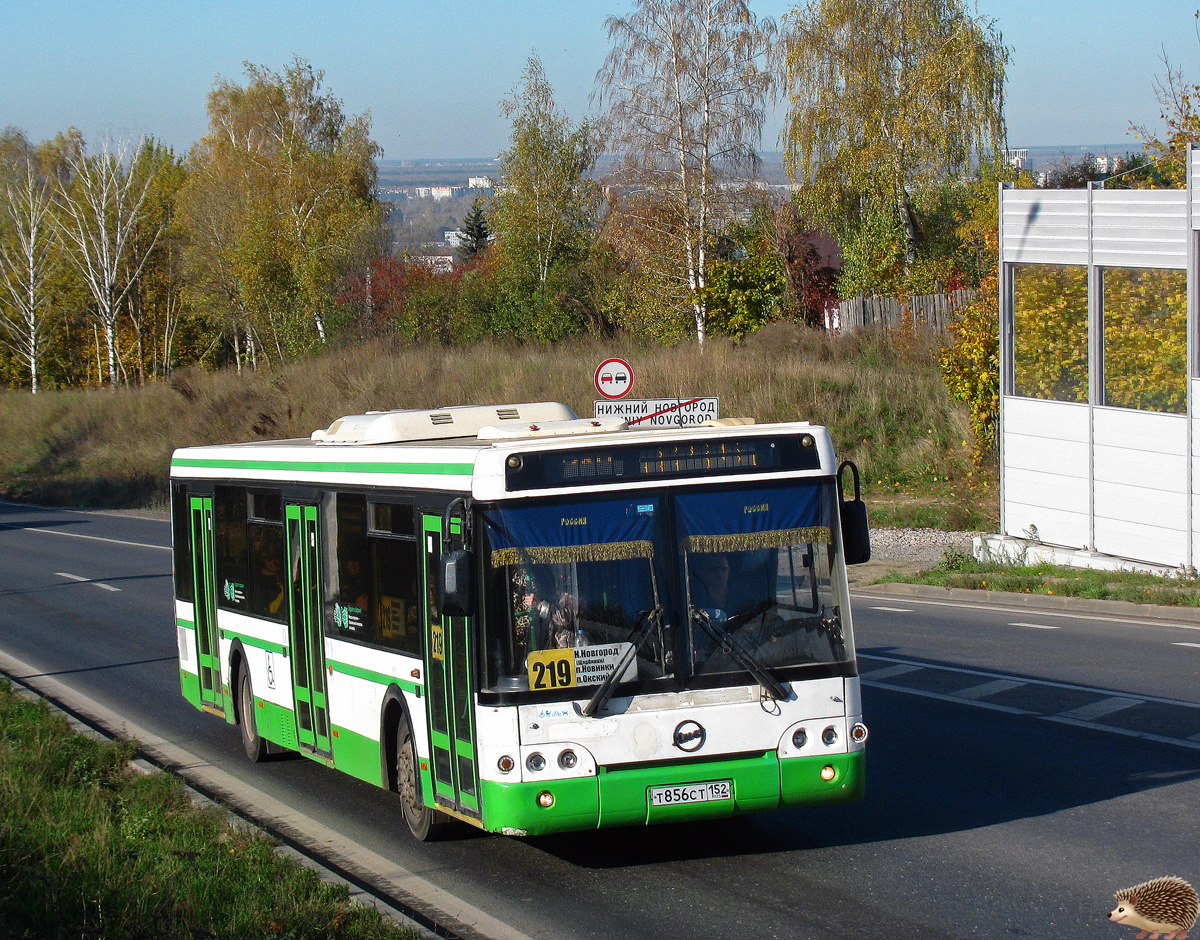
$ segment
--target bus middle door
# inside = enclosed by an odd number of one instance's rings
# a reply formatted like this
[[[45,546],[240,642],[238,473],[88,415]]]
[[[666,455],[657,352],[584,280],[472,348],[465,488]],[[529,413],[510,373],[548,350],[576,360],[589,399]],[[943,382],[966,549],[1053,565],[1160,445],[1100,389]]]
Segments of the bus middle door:
[[[442,555],[442,521],[441,516],[426,514],[421,516],[425,557],[424,572],[425,605],[424,628],[425,666],[428,679],[428,710],[432,760],[431,773],[436,804],[461,814],[477,818],[480,814],[476,762],[468,619],[464,617],[443,617],[437,607],[438,573]]]
[[[285,510],[289,567],[289,640],[298,742],[303,749],[326,755],[331,754],[320,594],[321,589],[317,527],[317,506],[309,504],[287,503]]]

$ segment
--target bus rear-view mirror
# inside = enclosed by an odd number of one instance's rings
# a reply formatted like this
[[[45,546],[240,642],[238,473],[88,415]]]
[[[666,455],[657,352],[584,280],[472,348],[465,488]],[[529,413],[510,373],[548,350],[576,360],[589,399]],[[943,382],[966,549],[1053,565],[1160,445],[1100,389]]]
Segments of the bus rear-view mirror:
[[[474,557],[472,551],[460,549],[448,552],[442,558],[440,582],[438,586],[439,592],[439,610],[443,616],[471,616],[475,613],[474,581]]]

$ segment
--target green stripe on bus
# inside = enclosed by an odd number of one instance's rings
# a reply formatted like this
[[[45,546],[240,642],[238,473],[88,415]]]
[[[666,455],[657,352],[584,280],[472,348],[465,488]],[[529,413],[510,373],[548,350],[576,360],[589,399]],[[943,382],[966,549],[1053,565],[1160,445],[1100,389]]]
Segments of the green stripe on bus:
[[[191,621],[177,617],[177,626],[183,627],[195,631],[195,623]]]
[[[184,467],[241,470],[282,470],[300,472],[313,472],[384,473],[469,476],[474,472],[474,464],[395,463],[316,462],[294,461],[210,459],[200,458],[177,458],[171,462],[172,469]]]
[[[264,640],[229,629],[224,627],[221,632],[224,638],[235,638],[241,640],[245,645],[286,656],[288,655],[288,648],[270,641]]]
[[[404,691],[417,696],[421,695],[422,686],[410,680],[403,679],[333,660],[327,658],[327,664],[333,671],[356,678],[367,680],[385,686],[395,684]]]

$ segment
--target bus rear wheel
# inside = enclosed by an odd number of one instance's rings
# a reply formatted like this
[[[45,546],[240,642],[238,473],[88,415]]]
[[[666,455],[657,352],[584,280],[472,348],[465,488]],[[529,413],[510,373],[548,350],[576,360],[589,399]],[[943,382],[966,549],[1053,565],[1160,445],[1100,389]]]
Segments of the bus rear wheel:
[[[264,761],[268,754],[268,742],[257,733],[254,715],[254,700],[248,668],[244,664],[239,674],[238,693],[238,703],[239,723],[243,748],[248,759],[255,763]]]
[[[413,836],[420,841],[434,841],[444,838],[453,821],[441,812],[422,803],[417,763],[411,730],[407,718],[402,717],[397,728],[396,767],[396,782],[405,821]]]

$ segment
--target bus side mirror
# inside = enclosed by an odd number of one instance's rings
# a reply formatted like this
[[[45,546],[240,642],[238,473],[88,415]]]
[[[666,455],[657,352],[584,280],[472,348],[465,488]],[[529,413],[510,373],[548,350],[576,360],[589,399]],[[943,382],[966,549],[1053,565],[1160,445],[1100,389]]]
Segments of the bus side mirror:
[[[859,472],[855,464],[850,461],[844,461],[839,467],[837,476],[838,484],[840,517],[842,532],[842,547],[845,564],[850,565],[865,563],[871,559],[871,548],[866,507],[861,498]],[[842,485],[842,472],[847,467],[851,468],[854,485],[854,500],[845,500]]]
[[[442,556],[438,589],[439,595],[439,609],[442,616],[473,616],[475,612],[474,579],[474,559],[473,552],[461,549],[448,552]]]

